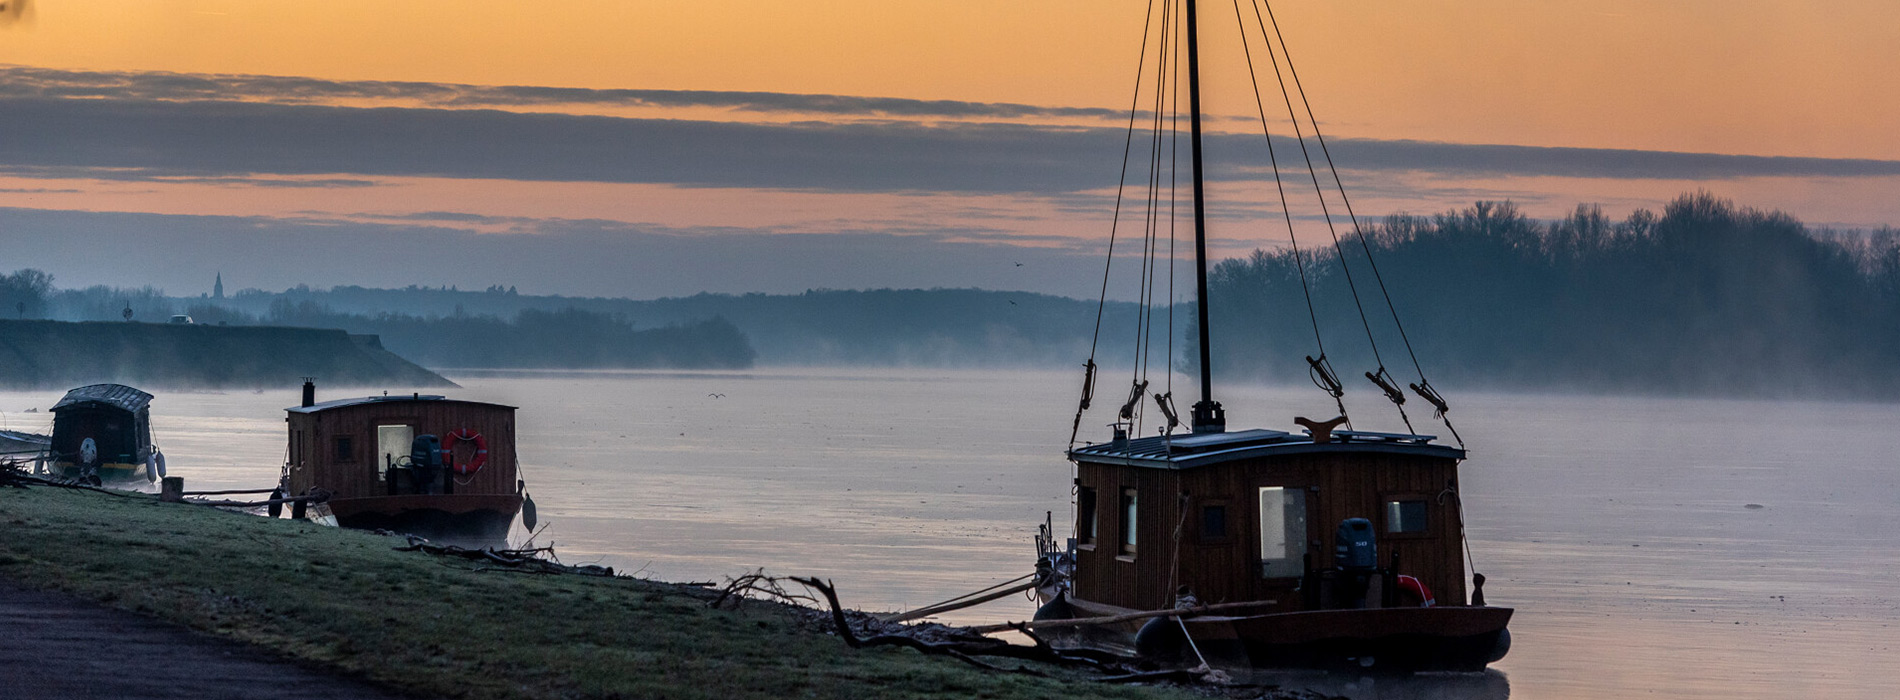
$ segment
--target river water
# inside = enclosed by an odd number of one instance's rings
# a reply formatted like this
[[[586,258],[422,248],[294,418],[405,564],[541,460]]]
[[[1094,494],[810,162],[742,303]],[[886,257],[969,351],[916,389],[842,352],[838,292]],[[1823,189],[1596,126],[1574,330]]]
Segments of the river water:
[[[1496,394],[1453,396],[1457,425],[1474,451],[1463,470],[1471,546],[1491,604],[1516,607],[1513,650],[1492,676],[1513,698],[1673,697],[1677,698],[1888,698],[1900,678],[1900,405]],[[719,580],[754,570],[834,578],[848,605],[879,611],[921,606],[1030,572],[1033,533],[1048,511],[1066,520],[1070,466],[1062,459],[1080,372],[814,369],[695,373],[640,372],[454,373],[456,397],[516,404],[520,460],[546,529],[539,536],[570,563],[595,562],[665,580]],[[273,486],[285,453],[284,407],[297,403],[296,390],[161,394],[153,405],[156,440],[192,490]],[[1311,389],[1237,386],[1222,393],[1232,427],[1291,427],[1292,416],[1332,414],[1331,398]],[[1,428],[44,431],[56,392],[0,392]],[[949,622],[972,623],[1024,618],[1032,604],[1014,598],[952,615]],[[1349,402],[1361,429],[1400,428],[1389,406]],[[1101,408],[1084,421],[1084,436],[1106,432]],[[321,390],[321,400],[366,393]]]

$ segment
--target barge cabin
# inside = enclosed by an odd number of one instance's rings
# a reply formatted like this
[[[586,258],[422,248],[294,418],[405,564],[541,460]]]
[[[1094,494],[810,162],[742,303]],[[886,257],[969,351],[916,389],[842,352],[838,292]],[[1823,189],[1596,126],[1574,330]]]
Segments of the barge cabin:
[[[302,405],[287,409],[289,449],[282,486],[286,494],[304,495],[319,490],[329,493],[328,506],[342,526],[364,529],[385,529],[439,539],[491,542],[504,539],[523,502],[524,485],[518,478],[514,416],[516,407],[420,394],[355,398],[316,403],[314,385],[305,383]]]
[[[1077,468],[1073,577],[1065,597],[1038,617],[1096,617],[1184,605],[1253,602],[1231,613],[1153,622],[1121,641],[1149,655],[1186,652],[1186,634],[1201,652],[1242,658],[1255,667],[1372,666],[1398,670],[1475,671],[1503,656],[1510,644],[1506,629],[1512,610],[1485,606],[1481,590],[1467,592],[1458,466],[1465,452],[1420,435],[1327,430],[1326,424],[1304,436],[1263,429],[1126,439],[1071,450]],[[1114,646],[1115,634],[1097,634],[1094,643]]]

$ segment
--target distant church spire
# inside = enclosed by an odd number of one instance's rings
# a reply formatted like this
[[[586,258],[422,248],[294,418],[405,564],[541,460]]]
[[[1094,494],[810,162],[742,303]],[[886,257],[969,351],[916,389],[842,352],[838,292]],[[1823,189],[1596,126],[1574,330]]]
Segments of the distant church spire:
[[[219,271],[216,276],[216,280],[214,284],[213,299],[224,299],[224,293],[221,275],[221,271]]]

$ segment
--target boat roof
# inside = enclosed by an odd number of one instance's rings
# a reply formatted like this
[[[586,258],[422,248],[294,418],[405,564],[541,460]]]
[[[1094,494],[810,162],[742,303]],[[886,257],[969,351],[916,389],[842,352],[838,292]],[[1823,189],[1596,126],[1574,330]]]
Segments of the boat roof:
[[[118,384],[96,384],[76,388],[66,393],[64,397],[49,410],[56,412],[90,403],[102,404],[133,413],[137,412],[148,407],[155,396],[132,387]]]
[[[1466,451],[1459,448],[1431,443],[1437,436],[1342,430],[1332,430],[1333,442],[1316,444],[1309,434],[1296,435],[1285,431],[1266,429],[1251,429],[1243,431],[1135,438],[1122,443],[1102,443],[1071,449],[1068,454],[1074,460],[1165,469],[1185,469],[1248,458],[1273,455],[1323,453],[1387,453],[1463,459]]]
[[[312,414],[334,409],[372,404],[406,402],[447,402],[485,406],[510,410],[514,410],[518,407],[507,405],[447,398],[441,395],[424,395],[420,393],[408,395],[390,395],[348,398],[316,403],[311,406],[290,407],[285,410],[292,413]]]

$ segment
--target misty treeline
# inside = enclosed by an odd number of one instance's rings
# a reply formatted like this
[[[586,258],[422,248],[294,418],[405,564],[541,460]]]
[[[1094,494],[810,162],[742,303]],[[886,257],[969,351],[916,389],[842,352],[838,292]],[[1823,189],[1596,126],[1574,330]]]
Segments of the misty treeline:
[[[328,289],[294,288],[278,293],[244,290],[222,303],[262,314],[280,300],[311,301],[341,311],[371,315],[391,311],[419,315],[488,314],[510,317],[526,309],[575,309],[639,319],[643,325],[695,323],[714,316],[728,319],[748,336],[762,363],[824,365],[915,365],[967,367],[1078,365],[1087,355],[1096,315],[1096,302],[1034,293],[963,289],[812,290],[797,294],[709,294],[647,300],[526,295],[498,285],[483,291],[460,291],[445,287],[372,288],[341,286]],[[1107,338],[1133,337],[1134,305],[1111,302],[1102,333]]]
[[[175,315],[188,315],[197,324],[244,326],[267,325],[335,329],[380,336],[383,347],[414,362],[435,367],[526,368],[739,368],[751,366],[757,354],[743,333],[724,318],[706,317],[640,329],[624,314],[568,308],[523,308],[507,315],[467,313],[458,308],[445,315],[421,315],[396,312],[350,313],[337,311],[314,301],[248,291],[251,298],[266,297],[261,313],[248,311],[236,301],[197,297],[173,298],[154,288],[118,288],[102,286],[63,290],[54,288],[52,276],[30,268],[0,277],[0,299],[20,317],[80,321],[123,321],[125,309],[131,309],[133,322],[167,323]]]
[[[453,314],[446,316],[428,317],[397,313],[359,314],[339,313],[315,302],[278,299],[263,320],[273,325],[344,329],[352,333],[377,335],[386,349],[424,366],[475,368],[750,368],[756,356],[745,335],[729,321],[716,317],[693,323],[638,329],[625,317],[570,308],[557,310],[522,309],[511,320],[492,315]],[[245,325],[258,322],[244,313],[201,302],[188,309],[194,319]]]
[[[1817,394],[1893,397],[1900,390],[1900,236],[1891,228],[1870,232],[1813,231],[1786,214],[1743,208],[1708,194],[1683,195],[1658,214],[1643,209],[1618,222],[1589,205],[1556,222],[1533,221],[1510,203],[1486,203],[1429,217],[1393,215],[1367,230],[1369,246],[1427,376],[1445,385],[1773,396]],[[1219,263],[1209,275],[1215,371],[1270,379],[1303,381],[1309,376],[1305,356],[1319,354],[1292,251],[1279,249]],[[1384,363],[1397,378],[1416,382],[1417,375],[1360,243],[1343,230],[1344,262],[1329,244],[1307,260],[1307,274],[1326,350],[1350,390],[1375,390],[1362,374],[1377,367],[1345,273],[1350,271]]]

